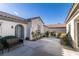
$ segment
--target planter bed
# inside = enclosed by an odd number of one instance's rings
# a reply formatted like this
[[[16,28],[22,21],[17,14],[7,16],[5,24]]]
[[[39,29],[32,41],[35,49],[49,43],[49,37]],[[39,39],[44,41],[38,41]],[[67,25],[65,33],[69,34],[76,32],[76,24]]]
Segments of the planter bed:
[[[19,39],[13,36],[7,36],[2,38],[1,39],[1,44],[3,45],[3,49],[8,49],[9,52],[10,49],[11,48],[17,45],[18,44],[23,44],[23,40],[21,39]]]
[[[3,46],[0,42],[0,52],[3,53]]]

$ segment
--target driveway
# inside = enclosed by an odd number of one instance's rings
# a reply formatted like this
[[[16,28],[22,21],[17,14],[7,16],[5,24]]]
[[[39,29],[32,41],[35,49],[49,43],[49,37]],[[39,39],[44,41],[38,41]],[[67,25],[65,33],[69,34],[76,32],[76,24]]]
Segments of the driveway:
[[[68,50],[64,48],[63,47],[60,43],[60,40],[56,38],[45,38],[35,41],[24,41],[24,46],[20,46],[19,48],[14,49],[9,52],[6,52],[2,55],[5,56],[60,56],[64,55],[64,56],[68,55],[72,56],[75,55],[79,55],[79,53],[71,50]]]

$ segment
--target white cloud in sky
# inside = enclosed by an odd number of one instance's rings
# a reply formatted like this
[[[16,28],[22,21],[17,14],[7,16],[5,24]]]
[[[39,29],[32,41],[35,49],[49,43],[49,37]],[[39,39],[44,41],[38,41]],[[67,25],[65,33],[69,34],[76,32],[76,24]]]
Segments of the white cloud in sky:
[[[15,11],[14,12],[15,15],[19,15],[19,13]]]

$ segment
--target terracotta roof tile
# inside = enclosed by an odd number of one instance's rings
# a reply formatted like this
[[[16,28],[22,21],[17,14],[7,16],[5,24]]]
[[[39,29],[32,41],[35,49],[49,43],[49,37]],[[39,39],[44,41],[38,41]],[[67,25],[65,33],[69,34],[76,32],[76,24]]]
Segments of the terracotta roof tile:
[[[66,27],[66,24],[51,24],[47,26],[50,28],[61,28]]]
[[[13,21],[20,22],[27,23],[24,18],[17,16],[11,14],[1,11],[0,12],[0,16],[2,17],[3,16],[4,17],[14,19],[9,21]],[[8,18],[8,20],[9,20],[9,19]]]

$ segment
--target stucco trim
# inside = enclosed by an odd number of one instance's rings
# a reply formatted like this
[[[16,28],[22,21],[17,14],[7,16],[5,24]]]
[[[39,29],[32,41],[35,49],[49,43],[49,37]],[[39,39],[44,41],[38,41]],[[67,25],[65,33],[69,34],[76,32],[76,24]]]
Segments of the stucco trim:
[[[33,20],[35,20],[40,19],[43,24],[44,24],[44,23],[40,16],[36,17],[26,19],[26,21],[31,22]]]
[[[72,8],[70,9],[65,21],[65,23],[68,23],[71,19],[69,18],[73,18],[72,17],[75,13],[79,7],[79,3],[73,3]]]
[[[72,20],[79,12],[79,8],[71,17],[70,19],[65,22],[66,24]]]
[[[0,11],[0,19],[3,20],[9,21],[18,22],[26,24],[28,23],[25,21],[26,20],[20,17],[9,14],[5,12]]]

